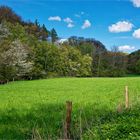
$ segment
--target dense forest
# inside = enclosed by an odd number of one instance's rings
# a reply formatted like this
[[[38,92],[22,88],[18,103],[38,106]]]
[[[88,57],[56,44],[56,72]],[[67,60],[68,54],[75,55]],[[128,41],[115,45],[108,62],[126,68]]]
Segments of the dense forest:
[[[105,46],[99,41],[95,39],[90,38],[86,38],[73,36],[63,43],[58,41],[59,37],[55,29],[49,31],[45,25],[46,24],[40,25],[37,19],[35,22],[28,21],[23,21],[21,17],[15,13],[12,9],[6,6],[1,6],[0,9],[0,82],[1,84],[9,81],[27,79],[37,79],[51,77],[64,77],[68,76],[79,77],[100,77],[98,76],[107,77],[113,77],[124,76],[128,74],[140,74],[140,50],[134,52],[130,54],[124,53],[119,51],[117,47],[113,47],[111,51],[107,50]]]

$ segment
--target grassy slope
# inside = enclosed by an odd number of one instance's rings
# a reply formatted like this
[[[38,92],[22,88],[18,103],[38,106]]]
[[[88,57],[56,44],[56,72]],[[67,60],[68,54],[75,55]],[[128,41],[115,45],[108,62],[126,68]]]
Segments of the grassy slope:
[[[79,140],[81,136],[85,139],[93,138],[98,139],[108,139],[106,138],[115,139],[127,139],[133,137],[137,138],[140,134],[139,130],[140,128],[138,124],[140,122],[138,118],[140,117],[140,109],[137,104],[140,100],[140,78],[129,78],[67,78],[53,79],[33,81],[24,81],[11,83],[7,85],[0,86],[0,138],[4,138],[9,139],[13,138],[20,139],[25,139],[33,137],[38,137],[40,136],[45,139],[52,138],[56,139],[56,136],[62,137],[63,124],[65,109],[65,101],[69,100],[73,101],[72,130],[72,137]],[[131,104],[136,105],[135,109],[128,112],[124,112],[121,114],[116,114],[116,108],[118,103],[124,101],[124,88],[125,84],[129,86],[129,91],[131,99]],[[82,130],[80,132],[80,124]],[[122,130],[124,134],[120,133]]]

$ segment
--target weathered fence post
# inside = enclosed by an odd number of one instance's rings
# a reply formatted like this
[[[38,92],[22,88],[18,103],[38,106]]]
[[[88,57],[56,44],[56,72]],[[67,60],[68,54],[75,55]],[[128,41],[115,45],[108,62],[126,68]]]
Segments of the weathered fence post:
[[[66,101],[66,117],[64,129],[64,137],[65,139],[69,139],[70,137],[70,128],[71,120],[72,106],[72,102],[70,101]]]
[[[128,86],[125,86],[125,108],[128,109],[129,107],[129,97],[128,90]]]

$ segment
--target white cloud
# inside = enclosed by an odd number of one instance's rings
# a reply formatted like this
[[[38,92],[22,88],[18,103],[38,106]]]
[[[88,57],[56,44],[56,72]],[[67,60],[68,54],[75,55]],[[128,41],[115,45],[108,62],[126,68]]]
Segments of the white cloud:
[[[134,25],[132,23],[125,21],[120,21],[115,24],[112,24],[112,25],[108,27],[109,31],[113,33],[126,32],[131,31]]]
[[[123,45],[118,47],[119,51],[121,51],[125,52],[134,50],[136,48],[133,46],[127,45]]]
[[[70,23],[68,23],[67,27],[70,28],[74,27],[74,24]]]
[[[138,39],[140,39],[140,28],[136,30],[135,30],[133,34],[133,38],[134,37]]]
[[[140,0],[131,0],[134,6],[138,8],[140,7]]]
[[[84,29],[91,27],[91,22],[89,20],[85,20],[81,28]]]
[[[64,22],[69,23],[73,23],[73,20],[70,18],[68,17],[64,19]]]
[[[61,21],[61,17],[57,16],[52,16],[47,19],[50,21]]]
[[[73,20],[70,18],[68,17],[64,19],[64,23],[65,21],[67,23],[67,27],[70,28],[74,27]]]

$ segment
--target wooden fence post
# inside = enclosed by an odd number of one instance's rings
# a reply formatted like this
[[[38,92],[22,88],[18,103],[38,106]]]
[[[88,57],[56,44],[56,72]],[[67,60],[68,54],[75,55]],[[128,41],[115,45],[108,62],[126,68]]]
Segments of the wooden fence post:
[[[70,137],[70,128],[71,120],[72,106],[72,102],[70,101],[66,101],[66,117],[64,129],[64,137],[65,139],[69,139]]]
[[[128,86],[125,86],[125,108],[128,109],[129,107],[129,97],[128,90]]]

